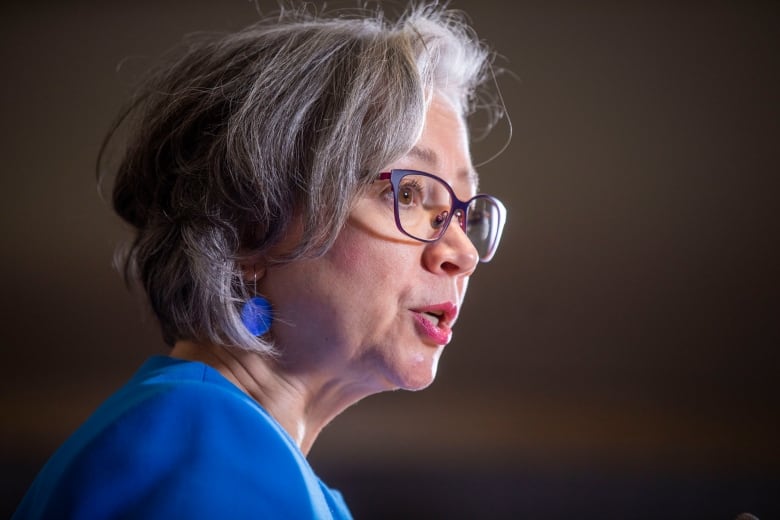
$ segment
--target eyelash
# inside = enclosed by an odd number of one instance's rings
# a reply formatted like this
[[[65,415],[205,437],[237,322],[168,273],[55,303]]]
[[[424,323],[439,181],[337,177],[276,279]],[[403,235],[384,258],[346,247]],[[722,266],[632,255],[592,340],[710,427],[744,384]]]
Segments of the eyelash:
[[[404,192],[410,191],[417,195],[421,195],[423,191],[423,187],[418,180],[406,180],[403,184],[399,185],[399,192],[403,193]]]

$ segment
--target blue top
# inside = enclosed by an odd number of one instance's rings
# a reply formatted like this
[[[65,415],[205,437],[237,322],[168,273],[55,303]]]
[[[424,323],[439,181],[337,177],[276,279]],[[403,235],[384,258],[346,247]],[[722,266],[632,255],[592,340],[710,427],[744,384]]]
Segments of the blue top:
[[[293,440],[267,412],[214,369],[204,364],[160,356],[149,359],[127,384],[105,402],[66,442],[44,466],[13,516],[15,520],[49,518],[89,519],[124,518],[163,519],[187,518],[275,519],[350,519],[351,515],[340,494],[324,485],[316,475]]]

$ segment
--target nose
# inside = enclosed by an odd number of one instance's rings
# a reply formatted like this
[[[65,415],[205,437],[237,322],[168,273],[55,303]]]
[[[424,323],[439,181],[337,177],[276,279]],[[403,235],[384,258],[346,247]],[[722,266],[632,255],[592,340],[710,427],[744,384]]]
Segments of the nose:
[[[435,273],[443,273],[451,276],[470,275],[474,272],[479,261],[479,256],[475,247],[462,228],[458,225],[457,221],[453,219],[444,234],[435,242],[426,244],[423,256],[423,263],[428,270]]]

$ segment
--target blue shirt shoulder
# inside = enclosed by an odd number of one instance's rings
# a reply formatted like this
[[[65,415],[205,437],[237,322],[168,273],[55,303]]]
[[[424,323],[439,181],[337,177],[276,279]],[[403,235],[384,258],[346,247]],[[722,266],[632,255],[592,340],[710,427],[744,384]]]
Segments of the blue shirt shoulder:
[[[129,382],[103,404],[93,415],[55,454],[38,476],[17,510],[14,519],[62,518],[142,518],[147,519],[196,518],[350,518],[350,514],[339,493],[330,489],[319,480],[294,442],[274,419],[254,401],[207,365],[160,356],[150,359]]]

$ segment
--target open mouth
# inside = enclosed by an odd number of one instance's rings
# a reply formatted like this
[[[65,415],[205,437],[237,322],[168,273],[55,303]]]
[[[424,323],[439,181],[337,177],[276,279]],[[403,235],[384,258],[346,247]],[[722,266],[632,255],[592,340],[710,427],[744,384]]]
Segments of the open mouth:
[[[417,331],[422,337],[426,343],[438,346],[446,345],[451,339],[452,332],[447,323],[446,312],[433,310],[427,310],[425,311],[418,311],[414,312]]]
[[[450,329],[457,317],[457,306],[449,302],[440,303],[411,309],[420,316],[418,317],[425,323],[430,326],[442,329]]]
[[[444,313],[440,312],[427,311],[420,313],[421,316],[435,326],[438,327],[442,318]]]

